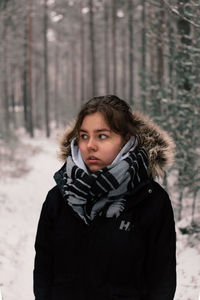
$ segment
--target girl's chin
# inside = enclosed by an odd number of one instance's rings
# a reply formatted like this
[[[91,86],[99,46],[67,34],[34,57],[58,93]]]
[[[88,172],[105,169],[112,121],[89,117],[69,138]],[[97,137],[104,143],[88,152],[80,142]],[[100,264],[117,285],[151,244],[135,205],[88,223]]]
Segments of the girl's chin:
[[[87,167],[91,173],[92,172],[98,171],[102,169],[102,167],[98,166],[89,166]]]
[[[89,171],[92,172],[98,171],[104,168],[105,167],[100,165],[94,164],[87,164],[86,166]]]
[[[93,172],[101,170],[109,165],[110,164],[105,164],[102,162],[99,161],[95,162],[84,162],[88,170],[88,171]]]

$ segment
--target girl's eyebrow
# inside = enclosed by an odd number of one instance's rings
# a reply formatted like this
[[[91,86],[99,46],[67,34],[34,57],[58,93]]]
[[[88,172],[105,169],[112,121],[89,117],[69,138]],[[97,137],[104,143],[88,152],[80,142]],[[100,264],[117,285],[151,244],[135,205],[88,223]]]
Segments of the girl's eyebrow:
[[[106,132],[104,131],[109,132],[110,132],[112,131],[106,128],[101,128],[103,129],[97,129],[93,131],[98,132],[103,132],[101,131]],[[80,129],[80,132],[88,132],[88,131],[84,129]]]

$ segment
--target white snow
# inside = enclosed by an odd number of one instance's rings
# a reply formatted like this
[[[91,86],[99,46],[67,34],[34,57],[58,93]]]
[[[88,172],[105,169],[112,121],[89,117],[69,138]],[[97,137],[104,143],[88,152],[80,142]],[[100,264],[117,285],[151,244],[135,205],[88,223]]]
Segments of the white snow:
[[[3,300],[29,300],[34,299],[32,288],[32,275],[34,259],[34,242],[38,220],[42,204],[45,199],[48,190],[55,185],[53,179],[54,172],[61,166],[56,157],[57,146],[55,141],[48,141],[44,139],[37,138],[37,140],[33,140],[27,139],[27,142],[39,147],[43,150],[36,155],[28,158],[28,164],[32,170],[27,174],[22,177],[16,178],[5,178],[0,183],[0,203],[1,207],[0,212],[0,286]],[[22,153],[26,158],[26,153]]]
[[[185,222],[186,225],[187,221],[181,221],[177,225],[176,231],[177,233],[177,264],[178,262],[177,269],[177,288],[176,293],[175,300],[199,300],[200,292],[200,239],[195,239],[195,234],[190,236],[186,235],[182,235],[178,229],[178,227],[182,227]]]
[[[57,159],[57,151],[58,149],[55,138],[48,140],[42,136],[32,140],[26,137],[22,141],[32,147],[39,147],[42,151],[36,151],[37,153],[28,158],[28,165],[31,171],[22,176],[1,178],[0,181],[0,280],[0,300],[2,295],[3,300],[34,300],[32,289],[32,277],[34,258],[34,243],[38,220],[42,204],[45,199],[48,190],[54,186],[53,174],[61,167],[61,163]],[[200,292],[200,249],[199,240],[193,245],[189,243],[189,239],[187,235],[182,235],[177,228],[177,288],[175,300],[200,300],[199,296]],[[24,162],[27,158],[27,153],[23,153],[23,148],[21,154],[24,158]]]

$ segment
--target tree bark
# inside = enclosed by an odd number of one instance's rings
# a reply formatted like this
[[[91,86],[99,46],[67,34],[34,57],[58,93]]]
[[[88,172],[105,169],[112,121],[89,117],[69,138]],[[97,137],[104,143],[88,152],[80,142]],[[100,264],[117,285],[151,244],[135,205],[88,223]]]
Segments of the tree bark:
[[[3,94],[4,114],[4,125],[3,136],[5,139],[9,139],[10,129],[10,120],[9,105],[8,86],[8,68],[7,63],[8,65],[7,48],[7,5],[6,1],[2,4],[3,8],[3,39],[2,37],[3,45],[3,74],[4,72],[3,81]]]
[[[142,4],[143,8],[142,13],[142,82],[141,86],[142,90],[142,106],[144,111],[146,111],[146,0],[142,0]]]
[[[89,24],[90,42],[91,61],[91,80],[92,86],[91,84],[92,90],[92,96],[95,96],[97,92],[96,79],[96,63],[95,46],[95,40],[94,25],[94,21],[93,4],[93,0],[89,0],[89,7],[90,11],[89,18],[90,16]]]
[[[195,189],[193,193],[193,197],[192,208],[192,218],[191,222],[193,223],[194,221],[194,217],[196,205],[197,191],[197,189]]]
[[[16,119],[15,104],[15,99],[16,97],[15,92],[16,82],[15,78],[16,74],[15,75],[16,69],[15,65],[12,65],[11,68],[11,98],[12,112],[13,128],[16,129],[17,125]]]
[[[183,194],[182,189],[179,194],[178,207],[178,221],[180,221],[182,216],[182,204]]]
[[[164,88],[163,87],[164,81],[163,83],[164,77],[164,49],[163,51],[164,44],[163,42],[164,26],[165,13],[164,9],[161,9],[160,12],[159,16],[158,33],[157,53],[157,60],[158,58],[157,65],[157,79],[160,89]],[[163,0],[160,0],[160,5],[163,5]]]
[[[134,101],[134,68],[134,54],[133,56],[134,49],[133,40],[134,42],[133,29],[133,0],[129,0],[129,5],[128,9],[129,13],[128,21],[129,35],[129,101],[130,105],[133,105]]]
[[[44,83],[45,101],[45,118],[46,136],[49,137],[50,137],[50,133],[49,118],[49,88],[48,63],[48,43],[47,39],[48,27],[48,13],[47,0],[44,0]]]
[[[105,73],[104,77],[105,79],[105,86],[106,94],[109,94],[110,88],[110,63],[109,46],[109,34],[108,30],[109,26],[109,20],[108,5],[107,0],[105,0],[104,3],[104,67]]]
[[[122,65],[122,77],[121,81],[122,85],[121,87],[123,100],[124,99],[126,99],[127,95],[126,90],[127,92],[127,56],[126,37],[126,33],[125,24],[123,24],[122,31],[122,36],[121,34],[122,42],[122,51],[121,55]]]
[[[31,137],[35,136],[34,135],[33,122],[32,103],[32,22],[33,24],[32,15],[32,4],[33,6],[32,0],[29,0],[29,7],[28,26],[28,85],[27,89],[28,91],[27,95],[28,99],[28,130]]]
[[[55,47],[55,55],[54,78],[54,116],[56,124],[56,128],[59,128],[60,119],[59,112],[60,103],[59,98],[59,76],[60,72],[59,59],[59,40],[57,39]]]
[[[40,90],[41,84],[41,72],[40,67],[36,65],[35,70],[36,68],[35,81],[35,113],[35,127],[39,129],[42,129],[42,124],[43,124],[41,116],[41,101],[39,101]]]
[[[27,91],[28,80],[27,77],[28,70],[27,69],[28,53],[27,49],[28,45],[28,31],[26,22],[25,21],[24,34],[24,44],[23,48],[24,56],[23,76],[23,98],[24,116],[24,123],[27,133],[28,131],[28,110]]]
[[[182,51],[181,55],[182,55],[181,59],[182,59],[181,63],[181,67],[179,70],[179,76],[183,77],[182,84],[178,85],[180,90],[190,91],[192,87],[189,77],[191,76],[192,69],[191,66],[187,66],[187,62],[190,63],[191,61],[189,51],[185,51],[184,48],[186,48],[191,45],[192,41],[190,36],[191,32],[191,27],[190,23],[182,18],[179,18],[177,25],[178,33],[180,37],[180,41],[182,45]],[[182,15],[184,13],[183,9],[184,5],[186,5],[191,1],[187,0],[182,0],[182,4],[179,4],[179,11]]]
[[[80,36],[81,40],[80,47],[80,52],[81,67],[80,74],[81,78],[80,82],[81,86],[81,96],[80,94],[81,103],[83,103],[85,98],[85,28],[84,17],[82,11],[83,6],[82,5],[82,1],[80,1]]]
[[[155,41],[151,38],[149,42],[149,46],[150,64],[150,75],[151,73],[150,80],[150,98],[151,100],[155,98],[155,88],[154,90],[155,82]],[[154,10],[153,12],[154,7],[151,5],[149,5],[149,24],[150,22],[149,26],[151,27],[153,26],[152,21],[154,18]]]
[[[169,47],[169,51],[168,68],[169,78],[170,96],[172,100],[174,97],[173,77],[173,73],[174,69],[173,64],[174,48],[174,41],[173,32],[174,34],[173,26],[171,24],[171,19],[169,15],[168,17],[168,27],[167,25],[168,31]]]
[[[116,94],[117,84],[117,67],[116,50],[117,52],[116,45],[116,1],[114,0],[112,0],[112,52],[113,62],[112,60],[113,68],[113,93]]]
[[[191,34],[191,26],[189,22],[182,18],[179,18],[177,22],[177,29],[179,37],[178,59],[176,63],[177,89],[177,98],[180,106],[186,104],[186,105],[191,101],[190,98],[189,93],[192,87],[192,83],[190,79],[192,72],[192,66],[191,52],[189,49],[192,43]],[[188,147],[188,143],[194,147],[189,141],[193,135],[193,128],[184,124],[186,120],[190,123],[191,113],[184,111],[182,107],[177,107],[178,111],[177,114],[179,127],[178,128],[178,132],[179,140],[183,143],[179,152],[179,157],[181,157],[181,161],[179,162],[179,166],[178,182],[181,190],[186,186],[187,182],[184,178],[183,174],[187,174],[188,172],[187,161],[188,163],[190,149]],[[184,7],[189,4],[190,0],[182,0],[182,2],[177,1],[178,9],[180,14],[184,16]],[[189,137],[186,132],[186,128],[190,130]],[[180,112],[185,114],[181,116]],[[184,142],[187,141],[187,143]]]
[[[76,56],[77,50],[77,46],[75,41],[73,41],[71,47],[71,61],[72,77],[72,97],[75,107],[78,107],[77,98],[77,63],[76,59],[77,55]]]

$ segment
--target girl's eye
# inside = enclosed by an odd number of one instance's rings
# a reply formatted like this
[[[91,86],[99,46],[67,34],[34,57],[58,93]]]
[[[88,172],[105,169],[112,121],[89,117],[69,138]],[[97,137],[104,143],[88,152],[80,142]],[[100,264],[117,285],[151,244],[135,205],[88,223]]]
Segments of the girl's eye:
[[[84,140],[88,139],[87,138],[87,135],[86,134],[82,134],[81,136],[80,134],[80,138]]]
[[[100,134],[99,137],[99,138],[103,140],[107,138],[108,137],[104,134]]]

